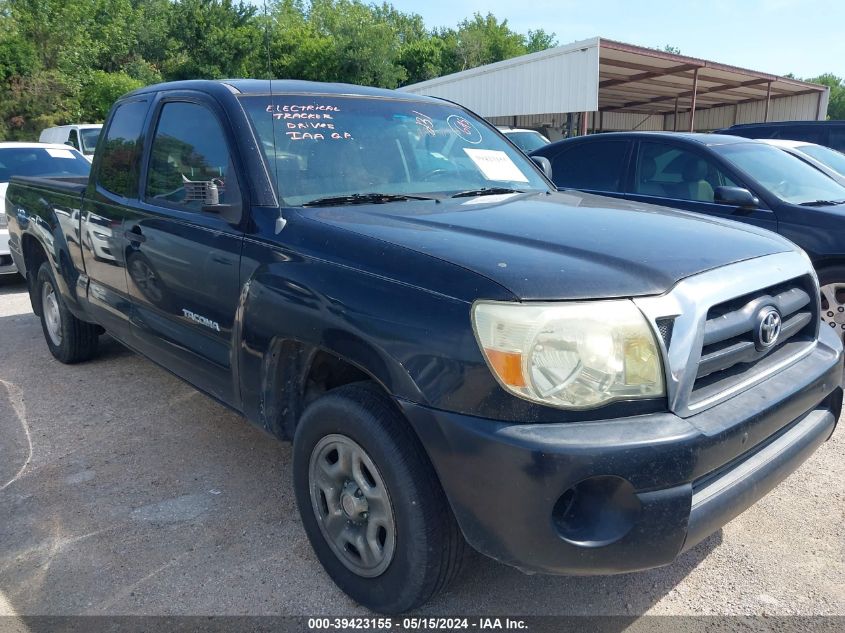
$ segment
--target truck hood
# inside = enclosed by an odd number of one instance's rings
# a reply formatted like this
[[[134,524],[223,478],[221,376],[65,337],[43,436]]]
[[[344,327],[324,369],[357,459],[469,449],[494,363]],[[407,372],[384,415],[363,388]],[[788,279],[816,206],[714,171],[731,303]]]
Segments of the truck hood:
[[[438,203],[428,201],[302,209],[302,215],[333,226],[433,256],[494,280],[522,300],[590,299],[662,294],[683,278],[731,263],[797,248],[774,233],[746,225],[640,203],[569,191],[451,199]]]

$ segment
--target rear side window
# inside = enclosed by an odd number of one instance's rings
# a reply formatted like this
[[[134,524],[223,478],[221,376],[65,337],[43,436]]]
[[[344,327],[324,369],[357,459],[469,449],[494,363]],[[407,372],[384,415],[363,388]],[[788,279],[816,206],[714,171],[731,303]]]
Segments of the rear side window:
[[[169,102],[163,106],[152,145],[145,198],[154,204],[199,212],[205,204],[239,204],[241,200],[239,189],[223,129],[215,115],[203,105],[184,102]]]
[[[775,138],[790,140],[801,141],[819,144],[824,144],[824,130],[818,127],[802,126],[785,126],[780,129],[778,134]]]
[[[552,159],[553,181],[557,186],[602,191],[617,192],[621,191],[629,145],[628,141],[616,140],[581,143],[574,147],[565,150]]]
[[[146,101],[134,101],[120,105],[115,112],[107,131],[101,152],[97,181],[99,185],[111,193],[128,198],[138,196],[138,169],[142,146],[142,131],[148,105]]]
[[[834,127],[831,127],[829,131],[829,136],[826,145],[840,152],[845,153],[845,126],[838,126]]]

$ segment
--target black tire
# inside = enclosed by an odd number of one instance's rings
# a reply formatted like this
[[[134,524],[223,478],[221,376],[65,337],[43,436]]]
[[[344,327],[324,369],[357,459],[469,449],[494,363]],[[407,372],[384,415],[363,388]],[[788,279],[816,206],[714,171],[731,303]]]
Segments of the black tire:
[[[52,355],[62,363],[71,364],[87,361],[94,357],[97,353],[99,340],[99,330],[97,326],[80,320],[69,311],[60,293],[49,263],[43,262],[36,275],[33,296],[38,303],[38,308],[45,340]],[[55,341],[51,336],[46,313],[47,306],[43,305],[43,300],[45,287],[49,287],[52,291],[56,301],[59,321],[58,330],[60,337],[60,341]]]
[[[422,605],[445,587],[458,573],[465,557],[466,545],[435,472],[417,437],[386,395],[372,383],[362,382],[339,387],[318,398],[305,411],[296,429],[293,446],[293,472],[296,497],[305,530],[319,560],[337,586],[358,603],[376,612],[391,614],[404,612]],[[365,577],[349,569],[329,545],[321,530],[317,512],[313,509],[309,476],[312,454],[320,441],[331,435],[341,435],[351,439],[363,448],[378,470],[388,492],[395,522],[395,548],[389,564],[377,577]]]

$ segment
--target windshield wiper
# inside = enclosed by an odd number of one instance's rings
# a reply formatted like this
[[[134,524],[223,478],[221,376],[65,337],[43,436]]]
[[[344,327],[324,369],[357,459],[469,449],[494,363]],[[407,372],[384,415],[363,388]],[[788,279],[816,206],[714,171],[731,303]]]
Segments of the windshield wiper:
[[[799,206],[835,206],[845,204],[845,200],[840,200],[836,201],[832,200],[817,200],[813,201],[798,203]]]
[[[440,201],[435,197],[407,194],[371,193],[363,194],[353,194],[345,196],[326,197],[312,200],[303,204],[302,207],[315,206],[350,205],[357,204],[375,204],[399,201],[416,200],[431,200]]]
[[[524,191],[505,187],[486,187],[484,188],[468,190],[459,192],[451,196],[453,198],[478,196],[504,194],[515,193],[524,193]]]

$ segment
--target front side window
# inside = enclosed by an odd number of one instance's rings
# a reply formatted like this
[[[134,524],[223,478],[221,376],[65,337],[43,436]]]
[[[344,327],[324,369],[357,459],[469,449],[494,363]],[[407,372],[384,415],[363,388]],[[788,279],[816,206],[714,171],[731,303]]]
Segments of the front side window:
[[[845,188],[812,166],[780,149],[766,144],[749,142],[715,146],[713,149],[721,154],[724,158],[759,182],[764,187],[783,201],[795,204],[812,204],[819,201],[828,202],[845,201]]]
[[[826,145],[840,152],[845,152],[845,126],[830,127],[828,138]]]
[[[659,142],[643,141],[639,146],[636,171],[632,191],[637,194],[684,200],[713,203],[715,188],[722,186],[738,187],[713,161],[694,152],[672,145]]]
[[[629,145],[629,141],[617,140],[584,141],[569,149],[565,149],[551,160],[555,184],[561,187],[599,191],[621,192]]]
[[[69,133],[69,137],[68,141],[75,149],[80,150],[80,146],[77,131],[73,129]]]
[[[822,128],[813,126],[784,126],[779,130],[779,134],[776,138],[787,140],[801,141],[811,143],[824,143],[824,131]]]
[[[200,211],[207,205],[240,203],[240,193],[223,130],[216,116],[206,106],[185,102],[168,102],[163,105],[152,145],[145,198],[148,202],[185,210]]]
[[[139,161],[142,145],[142,131],[148,105],[146,101],[126,102],[117,107],[107,130],[98,172],[98,184],[111,193],[128,198],[138,196],[138,173]]]
[[[424,101],[319,95],[244,96],[241,101],[253,124],[284,203],[290,206],[300,206],[326,197],[376,193],[392,195],[446,195],[483,188],[507,188],[523,191],[548,189],[547,184],[527,157],[507,143],[489,125],[456,106]]]

